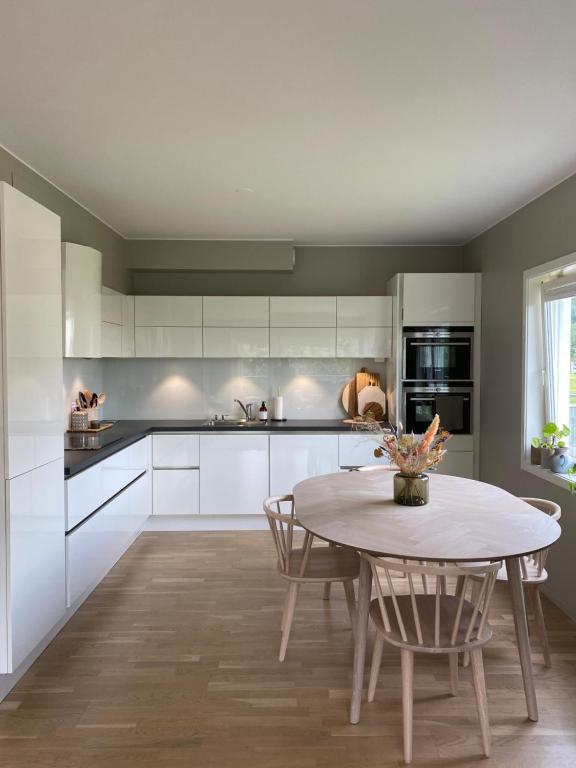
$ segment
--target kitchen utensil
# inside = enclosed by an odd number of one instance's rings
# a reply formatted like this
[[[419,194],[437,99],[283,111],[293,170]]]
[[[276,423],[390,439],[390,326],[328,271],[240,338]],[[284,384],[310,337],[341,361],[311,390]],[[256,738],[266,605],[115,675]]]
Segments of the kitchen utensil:
[[[358,413],[364,416],[369,409],[369,405],[374,404],[380,407],[382,412],[381,417],[386,413],[386,395],[379,386],[370,385],[363,388],[358,394]],[[370,408],[377,419],[374,407]]]
[[[342,404],[349,417],[352,419],[357,415],[356,388],[356,383],[355,378],[346,383],[342,393]]]
[[[361,391],[367,386],[369,385],[371,374],[366,371],[366,368],[362,368],[356,375],[355,379],[357,396],[359,396]]]
[[[105,401],[106,400],[106,396],[105,393],[102,393],[98,395],[98,406],[102,405]]]
[[[98,396],[96,393],[92,393],[92,395],[90,399],[90,403],[89,407],[92,409],[97,407],[99,404],[98,400]]]
[[[89,403],[83,391],[79,391],[78,396],[78,402],[81,409],[86,409],[89,407]]]
[[[384,416],[384,409],[380,403],[376,402],[369,402],[365,407],[363,414],[363,416],[371,415],[374,420],[378,421],[382,421]]]

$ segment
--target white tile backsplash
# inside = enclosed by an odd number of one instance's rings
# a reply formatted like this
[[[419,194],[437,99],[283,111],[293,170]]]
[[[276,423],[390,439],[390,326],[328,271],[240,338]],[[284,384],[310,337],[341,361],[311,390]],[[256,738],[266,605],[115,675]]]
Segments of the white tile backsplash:
[[[121,419],[203,419],[217,414],[242,415],[234,399],[256,402],[258,407],[263,399],[268,403],[279,391],[284,398],[284,416],[289,419],[321,418],[326,419],[341,418],[345,415],[340,400],[343,387],[362,365],[384,377],[384,366],[375,364],[373,360],[339,359],[145,359],[133,358],[73,362],[95,363],[102,366],[102,388],[107,393],[106,418]],[[80,372],[88,377],[98,369],[87,369]],[[97,382],[90,380],[86,386],[94,386]]]

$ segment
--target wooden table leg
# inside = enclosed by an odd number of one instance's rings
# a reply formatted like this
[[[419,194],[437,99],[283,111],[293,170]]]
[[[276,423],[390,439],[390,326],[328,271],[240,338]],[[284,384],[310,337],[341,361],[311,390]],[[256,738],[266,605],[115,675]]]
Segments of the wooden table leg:
[[[362,557],[360,568],[357,607],[355,644],[353,668],[352,691],[350,714],[350,721],[353,725],[359,722],[363,689],[365,660],[372,581],[372,573],[370,563]]]
[[[538,721],[538,712],[532,665],[531,652],[528,630],[524,591],[521,576],[520,558],[510,558],[505,561],[512,597],[514,618],[517,642],[524,684],[525,695],[527,704],[528,718],[533,721]]]

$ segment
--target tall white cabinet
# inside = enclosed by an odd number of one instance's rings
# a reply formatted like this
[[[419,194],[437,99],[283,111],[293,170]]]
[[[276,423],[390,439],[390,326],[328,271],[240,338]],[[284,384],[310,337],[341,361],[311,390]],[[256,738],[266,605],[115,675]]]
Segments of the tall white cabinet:
[[[12,672],[40,642],[65,613],[64,499],[62,413],[62,315],[60,218],[6,183],[0,183],[0,246],[2,350],[3,373],[2,423],[4,438],[0,452],[0,463],[5,481],[5,493],[0,496],[2,512],[0,527],[0,673]]]
[[[97,358],[102,357],[102,254],[93,248],[65,241],[62,245],[62,284],[64,299],[64,349],[65,357]]]

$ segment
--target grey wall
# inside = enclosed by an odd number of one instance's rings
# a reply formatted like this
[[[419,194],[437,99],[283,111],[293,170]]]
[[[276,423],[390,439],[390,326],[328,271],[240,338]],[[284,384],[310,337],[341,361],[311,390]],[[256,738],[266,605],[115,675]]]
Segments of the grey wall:
[[[217,272],[175,273],[145,272],[133,274],[133,289],[136,294],[263,295],[378,295],[385,291],[387,280],[398,272],[436,272],[463,271],[463,249],[458,246],[422,246],[328,247],[297,247],[295,268],[291,273],[262,273]],[[148,248],[153,247],[168,257],[176,241],[148,241]]]
[[[576,251],[576,177],[575,175],[468,244],[464,249],[465,265],[468,270],[482,272],[482,349],[481,446],[480,465],[481,479],[501,486],[518,495],[548,498],[560,504],[563,508],[561,541],[553,548],[550,562],[550,580],[546,588],[551,598],[572,616],[576,618],[576,559],[573,554],[576,543],[576,497],[559,487],[538,478],[520,469],[522,375],[523,271],[551,260]]]
[[[294,256],[293,242],[283,241],[163,240],[126,240],[125,245],[126,266],[130,269],[145,271],[163,271],[169,270],[187,271],[191,270],[209,272],[221,271],[250,272],[289,272],[293,270]]]
[[[103,253],[103,283],[117,290],[129,292],[131,287],[130,276],[124,267],[123,256],[124,239],[66,195],[0,147],[0,180],[5,181],[51,210],[61,217],[62,235],[63,240],[93,247]]]

